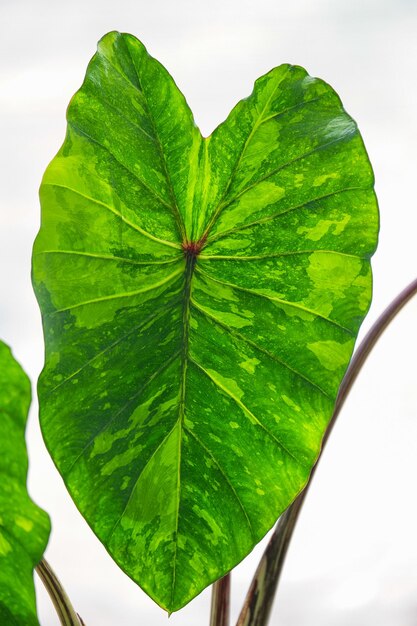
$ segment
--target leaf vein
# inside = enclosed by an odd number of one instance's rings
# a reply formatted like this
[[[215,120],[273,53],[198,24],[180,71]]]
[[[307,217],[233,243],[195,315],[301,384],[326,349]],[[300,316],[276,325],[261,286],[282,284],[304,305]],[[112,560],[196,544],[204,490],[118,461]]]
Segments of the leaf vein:
[[[207,244],[224,237],[239,231],[274,220],[286,215],[291,212],[307,207],[309,205],[346,192],[358,190],[366,191],[367,189],[372,190],[371,187],[352,186],[311,199],[300,204],[274,214],[240,226],[220,232],[207,239]]]
[[[244,515],[247,522],[248,527],[250,531],[253,542],[256,542],[256,538],[251,520],[243,504],[232,483],[225,472],[223,468],[210,450],[204,444],[196,434],[191,430],[184,425],[184,430],[192,437],[209,456],[218,468],[227,483]]]
[[[44,182],[41,186],[49,186],[63,189],[78,195],[83,198],[108,210],[134,230],[153,241],[176,249],[180,249],[180,245],[173,242],[161,239],[155,236],[129,220],[113,207],[99,200],[89,196],[76,189],[56,183],[50,183]]]
[[[178,228],[184,242],[186,238],[184,224],[178,207],[176,195],[173,186],[163,146],[158,131],[153,113],[150,108],[144,91],[142,83],[129,47],[123,37],[122,38],[123,43],[131,61],[132,67],[136,74],[139,86],[144,98],[144,103],[149,116],[150,121],[155,134],[155,139],[159,150],[161,162],[168,185],[170,193],[172,205],[170,205],[178,227]]]
[[[273,114],[263,119],[260,123],[258,127],[269,121],[273,119],[279,118],[287,113],[299,108],[302,108],[310,104],[329,97],[330,94],[328,92],[316,97],[301,101],[294,105],[283,110]]]
[[[57,309],[48,315],[53,315],[87,305],[124,298],[128,298],[157,289],[165,284],[169,283],[174,278],[178,276],[183,272],[183,268],[179,268],[179,269],[163,279],[149,286],[130,292],[114,294],[77,303],[58,309]]]
[[[196,271],[209,280],[232,288],[237,290],[257,296],[271,301],[280,303],[286,306],[300,310],[320,318],[344,331],[350,335],[354,334],[351,330],[338,323],[338,322],[327,317],[325,315],[294,302],[288,301],[274,296],[270,296],[264,293],[256,291],[256,290],[244,287],[215,278],[212,277],[200,268],[196,267]]]
[[[252,420],[261,427],[270,438],[275,441],[284,452],[298,464],[303,466],[306,464],[296,457],[294,455],[283,443],[280,439],[275,436],[253,413],[232,391],[222,384],[194,359],[190,355],[189,360],[198,368],[222,391],[228,395],[243,412],[245,414]]]
[[[123,263],[140,266],[155,265],[162,265],[171,264],[178,261],[182,258],[182,254],[169,259],[158,261],[144,261],[122,257],[92,253],[83,251],[69,250],[57,250],[43,250],[39,252],[35,252],[33,256],[50,255],[63,255],[78,256],[102,260],[115,261],[119,263]]]
[[[245,187],[241,190],[222,207],[222,211],[251,189],[255,187],[262,182],[263,182],[293,164],[301,160],[336,144],[346,141],[346,136],[344,135],[333,140],[317,146],[311,150],[302,154],[279,166]],[[355,127],[355,134],[357,134],[357,130]]]
[[[286,77],[291,67],[292,66],[288,66],[284,74],[273,89],[256,121],[255,119],[251,129],[237,157],[224,191],[220,200],[213,212],[211,217],[205,230],[205,237],[207,237],[209,231],[215,222],[221,211],[228,205],[221,205],[226,196],[235,177],[242,160],[245,152],[254,134],[262,122],[262,117],[279,87]]]
[[[204,315],[226,330],[232,335],[238,339],[251,346],[258,351],[264,354],[290,371],[305,382],[306,382],[313,387],[323,395],[333,401],[329,394],[316,383],[275,355],[255,342],[246,337],[225,323],[223,322],[207,311],[193,300],[192,299],[191,304]]]
[[[99,102],[103,103],[107,107],[112,110],[116,112],[117,116],[124,120],[135,129],[139,130],[143,134],[155,144],[156,144],[155,138],[150,135],[147,131],[137,123],[129,118],[125,115],[115,106],[107,99],[103,97],[102,91],[98,90],[99,98],[96,94],[92,94],[97,100]],[[91,98],[91,94],[88,94],[89,98]],[[100,89],[100,87],[97,88]]]
[[[128,332],[124,334],[115,341],[109,344],[67,377],[51,389],[47,391],[46,396],[47,397],[74,377],[81,372],[98,358],[114,348],[132,334],[137,331],[146,326],[151,322],[155,321],[163,316],[168,311],[172,309],[179,301],[175,301],[168,307],[165,305],[159,307],[155,310],[143,321],[129,330]]]
[[[187,260],[183,304],[182,325],[183,323],[182,334],[181,366],[180,397],[178,419],[181,427],[178,444],[178,463],[177,486],[177,501],[176,520],[175,535],[176,539],[175,543],[173,559],[173,573],[171,591],[171,605],[174,600],[176,578],[177,556],[178,541],[177,540],[179,525],[180,493],[181,477],[182,439],[185,413],[185,404],[186,382],[187,367],[189,358],[189,334],[190,312],[191,284],[195,262],[189,256]]]
[[[165,435],[161,441],[152,453],[151,455],[136,477],[128,498],[122,512],[111,529],[109,534],[106,539],[107,544],[110,541],[117,527],[120,523],[131,501],[136,488],[139,482],[141,477],[148,466],[157,453],[163,446],[172,434],[178,425],[178,420],[174,424],[174,425],[167,435]]]
[[[168,208],[172,211],[173,207],[165,200],[151,187],[141,178],[127,166],[117,158],[113,152],[106,146],[97,139],[91,136],[91,135],[81,128],[71,120],[67,120],[68,125],[78,134],[80,134],[100,147],[105,151],[124,169],[152,195],[162,204]]]
[[[206,261],[217,260],[249,261],[279,258],[289,256],[295,256],[316,253],[334,254],[345,257],[366,260],[368,258],[365,256],[342,252],[336,250],[320,249],[308,249],[310,250],[291,251],[261,255],[246,256],[211,255],[199,254],[199,259]]]
[[[150,383],[168,368],[179,355],[179,350],[173,356],[166,360],[160,368],[149,376],[142,385],[140,389],[114,414],[108,422],[97,431],[93,435],[88,441],[66,471],[66,475],[68,478],[70,474],[75,466],[88,449],[99,435],[106,431],[110,426],[119,416],[123,411],[127,409],[146,388]]]

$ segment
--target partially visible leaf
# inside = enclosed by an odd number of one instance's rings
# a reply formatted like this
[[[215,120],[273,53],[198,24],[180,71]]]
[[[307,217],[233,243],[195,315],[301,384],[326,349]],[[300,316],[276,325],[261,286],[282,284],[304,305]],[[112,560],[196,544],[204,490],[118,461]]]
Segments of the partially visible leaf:
[[[360,324],[371,302],[370,258],[376,246],[378,218],[372,171],[359,131],[330,86],[296,66],[281,65],[257,80],[252,94],[240,102],[210,137],[204,139],[195,125],[190,109],[169,74],[131,34],[109,33],[100,42],[82,86],[69,104],[66,141],[46,171],[41,188],[42,226],[34,246],[33,267],[34,283],[43,318],[47,360],[39,384],[42,429],[47,446],[80,511],[120,566],[164,608],[175,611],[239,562],[255,545],[304,486],[317,455]]]
[[[28,495],[26,485],[28,464],[25,440],[25,429],[31,397],[30,382],[20,366],[13,357],[9,348],[0,340],[0,622],[1,626],[38,626],[35,593],[33,581],[33,570],[41,559],[49,537],[50,523],[47,514],[33,503]]]

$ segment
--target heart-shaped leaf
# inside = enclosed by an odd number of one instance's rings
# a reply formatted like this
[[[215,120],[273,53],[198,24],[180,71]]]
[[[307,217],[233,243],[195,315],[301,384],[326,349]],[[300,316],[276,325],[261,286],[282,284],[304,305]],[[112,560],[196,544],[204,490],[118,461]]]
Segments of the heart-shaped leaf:
[[[49,537],[50,525],[48,515],[36,506],[28,496],[26,485],[28,463],[25,442],[25,430],[28,411],[31,397],[30,382],[18,363],[14,359],[8,347],[0,340],[0,545],[0,624],[6,626],[38,626],[33,578],[33,570],[41,559]]]
[[[376,245],[378,223],[372,171],[359,133],[334,91],[323,81],[310,77],[300,66],[282,65],[257,80],[252,96],[240,102],[208,139],[202,138],[185,101],[169,74],[132,35],[110,33],[101,40],[82,87],[69,104],[67,139],[45,173],[41,189],[42,226],[34,247],[34,282],[43,315],[47,362],[39,384],[42,426],[47,446],[80,511],[122,569],[165,609],[175,611],[246,556],[304,486],[317,455],[354,342],[371,297],[370,257]]]

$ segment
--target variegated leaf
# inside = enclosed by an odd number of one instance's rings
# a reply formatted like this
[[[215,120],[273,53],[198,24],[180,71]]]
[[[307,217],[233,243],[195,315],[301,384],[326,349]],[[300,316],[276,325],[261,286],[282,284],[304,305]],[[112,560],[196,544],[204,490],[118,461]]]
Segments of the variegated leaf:
[[[337,95],[325,82],[311,77],[300,67],[283,64],[257,80],[251,97],[241,101],[208,139],[203,138],[181,93],[167,72],[132,35],[110,33],[101,40],[82,86],[69,105],[66,141],[45,173],[41,189],[42,226],[34,247],[34,284],[43,315],[47,362],[39,384],[42,426],[48,448],[76,504],[114,559],[158,604],[170,611],[177,610],[246,556],[305,485],[317,455],[354,342],[371,299],[370,257],[376,246],[378,220],[371,168],[356,124],[344,110]]]

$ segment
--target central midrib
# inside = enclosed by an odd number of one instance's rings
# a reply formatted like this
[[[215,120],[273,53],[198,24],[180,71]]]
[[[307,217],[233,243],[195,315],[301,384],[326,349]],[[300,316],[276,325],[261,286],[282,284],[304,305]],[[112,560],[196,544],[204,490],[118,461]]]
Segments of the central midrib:
[[[182,339],[181,356],[180,390],[179,403],[178,422],[179,426],[178,447],[177,495],[176,499],[177,505],[175,524],[175,534],[172,583],[171,594],[171,606],[173,606],[175,589],[178,537],[180,499],[181,481],[181,468],[182,438],[184,425],[185,407],[186,382],[187,368],[189,356],[189,337],[190,315],[191,287],[192,278],[196,261],[196,255],[192,254],[185,254],[186,261],[185,272],[184,294],[182,316]]]
[[[182,336],[181,359],[181,374],[180,391],[179,414],[179,418],[182,424],[184,416],[185,396],[187,361],[188,363],[189,333],[190,308],[191,292],[191,284],[196,262],[196,256],[191,254],[186,254],[185,278],[183,307],[182,314]]]

